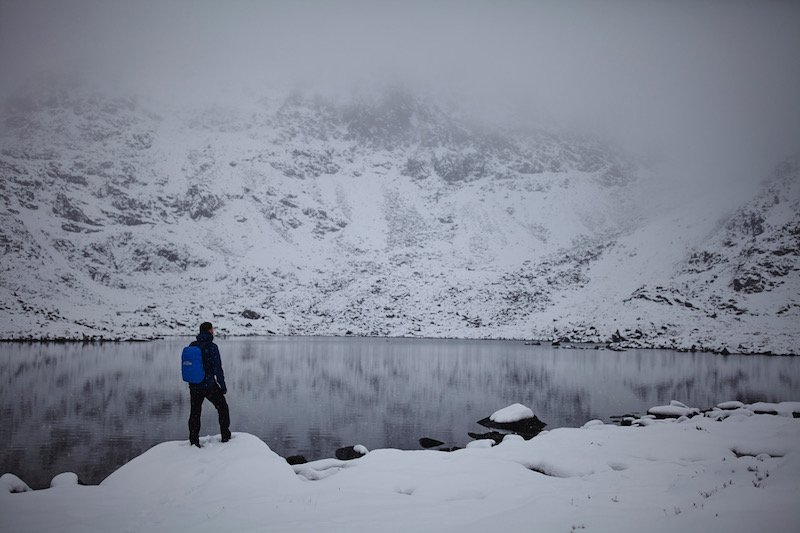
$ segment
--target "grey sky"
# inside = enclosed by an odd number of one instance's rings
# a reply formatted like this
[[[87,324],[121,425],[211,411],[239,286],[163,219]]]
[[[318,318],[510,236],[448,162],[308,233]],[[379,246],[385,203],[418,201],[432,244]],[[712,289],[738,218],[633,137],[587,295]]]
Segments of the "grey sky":
[[[0,0],[0,94],[6,95],[25,77],[43,68],[65,66],[132,80],[147,88],[199,89],[222,83],[235,87],[262,78],[279,84],[300,79],[324,85],[387,77],[458,94],[477,105],[501,102],[569,125],[592,129],[646,153],[664,151],[678,156],[689,175],[765,173],[775,161],[800,149],[800,2],[788,1],[502,1],[367,1],[53,0]]]

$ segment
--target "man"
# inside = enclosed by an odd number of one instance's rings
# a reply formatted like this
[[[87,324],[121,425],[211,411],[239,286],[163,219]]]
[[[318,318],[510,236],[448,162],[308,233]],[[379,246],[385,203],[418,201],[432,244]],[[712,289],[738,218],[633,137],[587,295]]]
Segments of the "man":
[[[231,439],[229,409],[225,397],[227,390],[218,347],[213,341],[213,325],[209,322],[205,322],[200,325],[200,332],[196,339],[191,345],[199,347],[202,352],[205,377],[201,383],[189,383],[191,405],[188,425],[190,445],[200,447],[199,438],[203,400],[207,399],[214,405],[218,412],[222,443]]]

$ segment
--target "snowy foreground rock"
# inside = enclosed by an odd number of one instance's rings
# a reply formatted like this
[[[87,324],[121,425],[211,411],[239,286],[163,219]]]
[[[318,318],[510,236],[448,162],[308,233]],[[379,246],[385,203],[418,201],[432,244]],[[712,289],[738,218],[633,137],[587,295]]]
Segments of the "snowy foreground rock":
[[[496,446],[472,446],[456,452],[375,450],[354,461],[323,460],[292,467],[255,436],[239,432],[225,445],[216,437],[204,437],[202,449],[190,447],[186,441],[159,444],[110,475],[98,486],[79,486],[76,476],[60,474],[48,490],[12,493],[26,488],[24,483],[9,473],[0,478],[0,513],[4,531],[22,532],[149,531],[287,531],[296,532],[505,531],[675,531],[734,532],[743,531],[800,532],[800,402],[758,405],[778,415],[758,414],[749,405],[727,402],[706,413],[663,420],[645,417],[629,428],[592,421],[581,428],[556,428],[527,441],[512,435]]]

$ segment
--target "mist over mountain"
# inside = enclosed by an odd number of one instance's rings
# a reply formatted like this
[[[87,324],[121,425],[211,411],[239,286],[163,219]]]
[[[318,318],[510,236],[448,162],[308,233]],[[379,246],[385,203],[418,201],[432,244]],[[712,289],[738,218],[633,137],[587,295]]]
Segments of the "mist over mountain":
[[[335,95],[310,89],[263,90],[213,105],[189,99],[177,105],[61,80],[37,84],[5,100],[0,155],[0,338],[136,338],[193,333],[199,320],[211,319],[222,334],[372,335],[534,339],[609,342],[625,345],[796,354],[799,317],[798,236],[800,229],[800,165],[796,157],[782,162],[747,201],[716,202],[726,191],[712,189],[694,202],[673,202],[662,181],[636,158],[593,137],[522,122],[481,121],[467,108],[399,84]]]

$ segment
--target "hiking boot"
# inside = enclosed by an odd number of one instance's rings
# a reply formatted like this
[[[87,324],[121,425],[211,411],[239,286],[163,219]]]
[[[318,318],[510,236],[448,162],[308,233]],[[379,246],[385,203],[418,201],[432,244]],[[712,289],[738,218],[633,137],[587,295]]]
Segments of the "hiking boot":
[[[224,442],[228,442],[231,438],[231,435],[223,435],[221,438],[221,442],[226,443]]]

